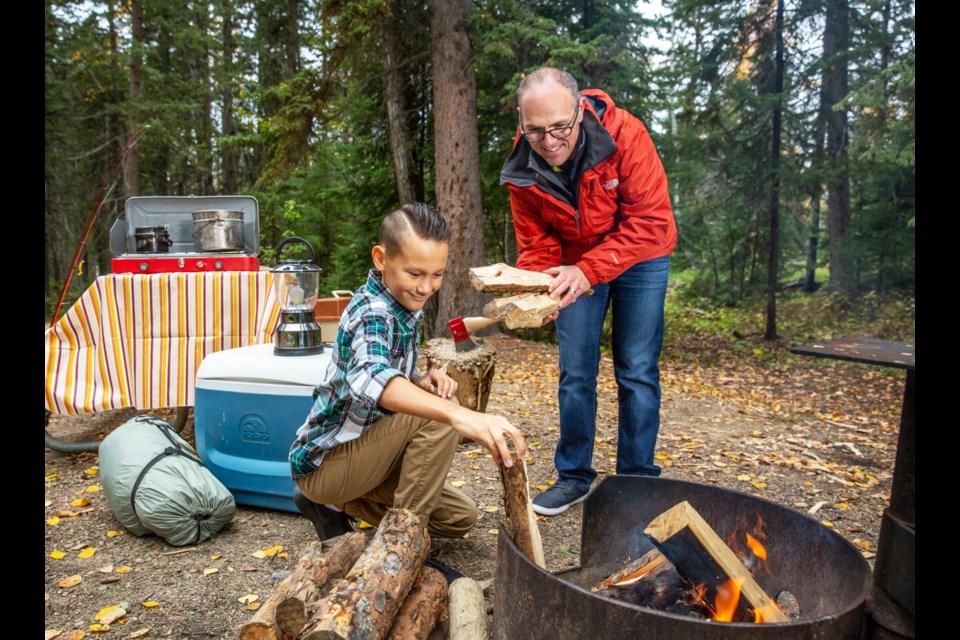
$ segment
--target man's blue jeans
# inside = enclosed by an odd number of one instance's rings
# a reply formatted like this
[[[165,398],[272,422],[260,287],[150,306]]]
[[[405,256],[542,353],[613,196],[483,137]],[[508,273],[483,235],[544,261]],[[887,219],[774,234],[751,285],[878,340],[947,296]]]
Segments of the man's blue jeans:
[[[612,305],[612,346],[619,407],[616,474],[659,476],[662,469],[654,463],[655,444],[659,429],[660,391],[658,360],[663,343],[664,307],[669,267],[669,255],[635,265],[610,282],[594,285],[594,296],[581,296],[572,304],[562,310],[555,322],[559,345],[560,369],[559,393],[560,437],[554,461],[560,479],[587,489],[597,476],[592,464],[596,428],[597,402],[597,377],[599,368],[601,331],[608,306]]]

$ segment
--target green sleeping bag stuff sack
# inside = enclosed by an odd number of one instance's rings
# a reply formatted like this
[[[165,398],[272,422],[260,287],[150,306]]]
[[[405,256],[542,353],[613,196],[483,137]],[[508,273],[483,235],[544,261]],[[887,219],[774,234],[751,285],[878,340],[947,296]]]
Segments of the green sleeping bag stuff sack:
[[[197,544],[210,537],[231,521],[236,512],[236,504],[230,491],[205,467],[195,451],[168,423],[146,415],[133,418],[107,435],[99,447],[99,466],[103,489],[112,511],[126,529],[139,537],[154,533],[175,546]]]

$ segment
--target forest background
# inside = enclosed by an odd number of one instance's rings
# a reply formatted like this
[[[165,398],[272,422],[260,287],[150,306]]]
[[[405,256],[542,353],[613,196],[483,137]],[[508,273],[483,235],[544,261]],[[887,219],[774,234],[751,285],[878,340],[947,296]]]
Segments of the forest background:
[[[309,239],[322,269],[321,291],[356,288],[364,280],[381,217],[404,200],[435,202],[452,222],[454,236],[447,282],[428,310],[424,336],[445,335],[448,318],[477,313],[484,300],[468,286],[468,267],[516,260],[507,190],[497,182],[517,130],[515,90],[523,74],[543,64],[564,67],[585,87],[600,87],[646,123],[665,163],[679,229],[679,243],[672,261],[673,292],[695,307],[760,305],[766,339],[777,338],[777,296],[791,289],[858,300],[863,294],[913,297],[915,279],[915,3],[901,0],[664,0],[654,13],[649,2],[469,0],[422,1],[216,0],[210,2],[151,0],[45,1],[45,318],[48,322],[70,274],[64,309],[100,275],[110,272],[109,230],[130,196],[246,194],[259,200],[261,264],[272,265],[276,246],[289,235]],[[534,336],[550,339],[550,328]]]

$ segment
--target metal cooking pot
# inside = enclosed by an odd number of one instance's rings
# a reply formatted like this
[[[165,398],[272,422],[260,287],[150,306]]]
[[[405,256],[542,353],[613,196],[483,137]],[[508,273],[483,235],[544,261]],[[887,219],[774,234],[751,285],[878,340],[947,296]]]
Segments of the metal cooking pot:
[[[166,226],[159,226],[155,227],[135,227],[136,253],[167,253],[173,243],[169,236],[169,228]]]
[[[229,252],[242,251],[244,247],[243,228],[243,212],[227,210],[204,210],[194,212],[192,216],[195,227],[194,238],[195,249],[199,252]]]

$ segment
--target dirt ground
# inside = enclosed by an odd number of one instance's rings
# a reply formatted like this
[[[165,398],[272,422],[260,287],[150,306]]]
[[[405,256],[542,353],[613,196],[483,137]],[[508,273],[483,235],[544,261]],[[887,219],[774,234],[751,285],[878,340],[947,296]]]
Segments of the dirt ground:
[[[795,356],[786,367],[772,368],[761,384],[745,384],[726,368],[715,370],[703,362],[663,362],[662,424],[656,452],[665,477],[713,484],[756,496],[809,515],[859,547],[872,566],[882,512],[889,498],[903,388],[903,375],[855,365],[839,366]],[[233,521],[215,536],[196,547],[177,548],[156,537],[138,537],[124,531],[98,489],[100,478],[96,453],[64,454],[45,448],[44,574],[46,631],[84,630],[89,636],[97,614],[105,607],[123,605],[128,614],[98,638],[237,638],[241,625],[253,615],[239,600],[250,593],[264,601],[291,569],[300,550],[316,537],[310,522],[296,514],[240,506]],[[503,336],[486,338],[498,350],[497,370],[487,411],[506,416],[525,433],[532,454],[527,466],[534,495],[554,479],[552,457],[559,429],[556,399],[557,348]],[[433,541],[432,555],[483,584],[496,576],[497,532],[503,513],[498,473],[489,456],[470,442],[462,444],[449,475],[478,503],[482,519],[463,541]],[[579,565],[581,504],[558,516],[539,520],[548,569],[554,572]],[[616,394],[610,358],[602,359],[597,442],[594,461],[601,478],[614,472],[616,445]],[[88,440],[102,437],[138,412],[125,410],[84,416],[52,416],[49,431],[62,440]],[[251,554],[280,545],[284,551],[264,558]],[[193,443],[192,415],[182,434]],[[81,582],[64,588],[60,582],[79,574]],[[149,412],[172,422],[173,411]],[[89,506],[72,506],[74,500],[89,498]],[[486,592],[492,609],[495,583]]]

